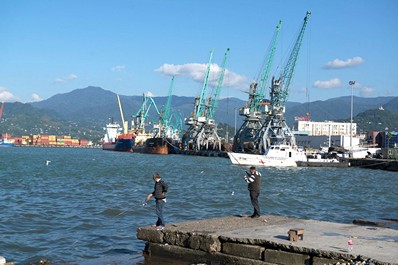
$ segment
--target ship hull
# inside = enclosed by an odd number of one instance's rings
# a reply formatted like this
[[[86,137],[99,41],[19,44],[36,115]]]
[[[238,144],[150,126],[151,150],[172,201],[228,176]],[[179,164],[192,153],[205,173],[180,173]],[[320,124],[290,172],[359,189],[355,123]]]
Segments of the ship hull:
[[[13,147],[14,145],[14,143],[0,142],[0,147]]]
[[[243,153],[236,153],[228,152],[228,155],[233,165],[257,166],[266,167],[297,167],[297,161],[307,161],[307,158],[305,154],[302,150],[295,149],[288,145],[271,145],[266,151],[264,155],[249,154]]]
[[[116,142],[112,142],[112,143],[109,142],[103,143],[102,148],[104,150],[111,151],[128,152],[132,152],[133,142],[133,140],[131,139],[117,139]]]
[[[175,149],[172,145],[171,143],[172,139],[160,138],[150,138],[145,141],[145,145],[143,147],[135,148],[134,147],[134,152],[140,153],[155,154],[159,154],[166,155],[171,153],[175,153]]]

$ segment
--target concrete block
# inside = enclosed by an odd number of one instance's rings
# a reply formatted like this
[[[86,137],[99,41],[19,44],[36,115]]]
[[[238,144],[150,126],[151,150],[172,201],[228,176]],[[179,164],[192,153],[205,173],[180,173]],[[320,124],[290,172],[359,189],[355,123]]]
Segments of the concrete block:
[[[188,240],[190,236],[189,234],[176,231],[166,231],[168,230],[164,231],[164,236],[163,240],[165,244],[166,243],[173,245],[184,247],[188,247]]]
[[[289,265],[309,265],[311,264],[311,260],[309,255],[306,255],[276,250],[266,249],[264,255],[264,261],[278,264]]]
[[[247,258],[239,257],[218,252],[206,252],[199,250],[194,250],[186,248],[175,246],[166,245],[151,243],[149,243],[149,252],[151,260],[149,260],[148,264],[167,264],[169,263],[156,262],[160,259],[173,259],[177,262],[185,261],[189,264],[203,264],[238,265],[276,265],[271,263],[270,263],[259,260],[255,260]]]
[[[325,258],[319,257],[313,257],[313,261],[312,265],[323,265],[336,264],[340,261],[338,260]]]
[[[208,252],[217,252],[221,251],[221,243],[218,238],[217,236],[208,235],[204,234],[195,234],[195,233],[191,235],[187,241],[188,243],[188,247],[195,250],[200,250],[198,249]]]
[[[265,250],[265,248],[260,246],[248,245],[233,243],[232,243],[227,242],[222,244],[222,252],[226,254],[253,259],[258,260],[262,260],[263,254]]]
[[[160,257],[169,258],[181,261],[186,261],[191,262],[194,260],[202,259],[206,259],[206,252],[176,246],[159,244],[154,243],[150,243],[148,247],[148,253],[152,256],[156,256]]]
[[[143,240],[148,242],[159,243],[163,243],[163,239],[164,235],[163,231],[158,231],[154,228],[151,229],[147,228],[137,228],[137,234],[136,234],[138,239]]]

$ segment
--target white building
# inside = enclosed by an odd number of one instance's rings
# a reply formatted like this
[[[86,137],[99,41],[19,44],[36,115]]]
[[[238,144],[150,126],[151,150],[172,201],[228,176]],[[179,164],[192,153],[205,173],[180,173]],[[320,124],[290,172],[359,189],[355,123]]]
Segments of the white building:
[[[352,130],[351,127],[351,123],[343,122],[323,121],[325,122],[303,121],[298,120],[297,125],[297,130],[301,132],[307,132],[309,136],[351,136],[349,135],[355,136],[357,129],[357,124],[352,122]]]

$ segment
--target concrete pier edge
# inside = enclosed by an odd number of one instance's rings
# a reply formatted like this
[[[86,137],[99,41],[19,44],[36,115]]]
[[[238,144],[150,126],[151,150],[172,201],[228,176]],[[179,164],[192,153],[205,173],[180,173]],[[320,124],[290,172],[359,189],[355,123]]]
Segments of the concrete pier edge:
[[[146,241],[145,252],[152,256],[165,257],[183,261],[209,264],[263,264],[281,264],[292,265],[299,264],[312,265],[335,264],[359,264],[398,265],[398,231],[393,229],[318,221],[292,218],[270,215],[254,219],[244,216],[231,216],[170,224],[162,231],[158,231],[154,227],[148,226],[137,228],[137,238]],[[304,229],[303,240],[289,241],[288,230],[297,228]],[[353,250],[349,254],[347,241],[351,239],[354,243]]]

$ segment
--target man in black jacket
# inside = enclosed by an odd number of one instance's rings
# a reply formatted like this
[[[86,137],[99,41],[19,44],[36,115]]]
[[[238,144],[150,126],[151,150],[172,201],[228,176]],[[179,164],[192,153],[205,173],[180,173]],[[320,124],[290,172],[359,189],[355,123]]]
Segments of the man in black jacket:
[[[261,173],[257,171],[255,167],[253,165],[248,173],[247,171],[244,177],[245,180],[248,184],[248,189],[250,193],[251,202],[253,206],[254,210],[254,213],[249,217],[253,218],[257,218],[260,217],[260,209],[258,201],[258,198],[260,193],[261,177]]]
[[[168,191],[168,187],[167,183],[162,180],[159,173],[155,173],[153,176],[153,180],[155,181],[154,191],[151,193],[147,195],[146,200],[150,200],[151,197],[155,197],[156,201],[156,213],[158,217],[158,219],[156,223],[157,230],[163,230],[165,225],[164,219],[163,216],[163,209],[166,202],[166,192]]]

